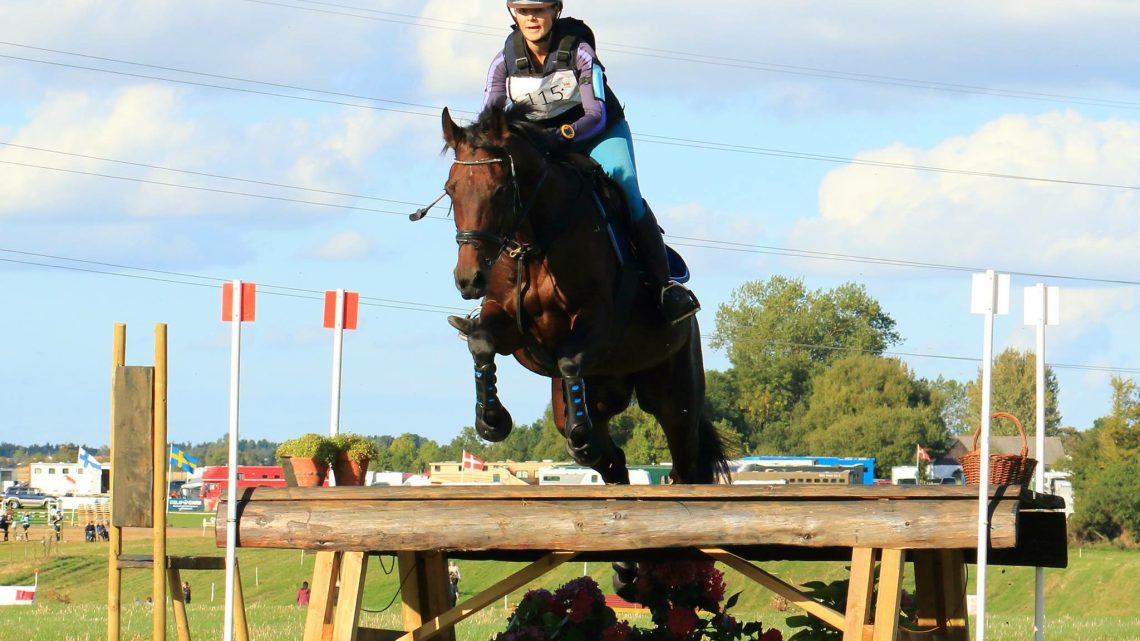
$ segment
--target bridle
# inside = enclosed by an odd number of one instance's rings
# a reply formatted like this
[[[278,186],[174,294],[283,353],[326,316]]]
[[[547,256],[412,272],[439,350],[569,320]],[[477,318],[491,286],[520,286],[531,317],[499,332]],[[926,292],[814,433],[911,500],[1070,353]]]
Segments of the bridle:
[[[497,234],[489,231],[474,229],[460,230],[456,231],[456,243],[461,246],[468,244],[473,245],[477,251],[485,245],[496,249],[494,253],[483,256],[488,264],[492,265],[505,253],[512,259],[519,259],[532,250],[533,246],[520,243],[514,238],[520,227],[536,204],[539,195],[548,175],[549,167],[544,165],[542,174],[533,189],[528,203],[524,206],[513,157],[509,153],[504,157],[498,157],[473,160],[453,160],[454,165],[473,166],[502,163],[507,165],[510,177],[511,203],[511,215],[504,218],[500,226],[501,232]]]

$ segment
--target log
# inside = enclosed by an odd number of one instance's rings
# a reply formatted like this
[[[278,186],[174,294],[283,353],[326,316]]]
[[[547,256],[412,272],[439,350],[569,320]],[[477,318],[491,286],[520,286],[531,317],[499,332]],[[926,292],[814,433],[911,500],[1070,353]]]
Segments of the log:
[[[958,549],[976,547],[977,502],[974,488],[934,488],[913,493],[884,485],[858,488],[687,486],[659,486],[572,488],[531,487],[523,488],[465,486],[440,488],[257,488],[244,494],[239,505],[238,545],[245,547],[380,552],[439,550],[554,550],[599,552],[661,548],[784,545],[800,547],[862,547],[908,549]],[[1020,488],[996,488],[991,505],[991,547],[1006,548],[1016,545],[1017,518],[1024,494]],[[225,546],[224,518],[215,533],[218,546]]]

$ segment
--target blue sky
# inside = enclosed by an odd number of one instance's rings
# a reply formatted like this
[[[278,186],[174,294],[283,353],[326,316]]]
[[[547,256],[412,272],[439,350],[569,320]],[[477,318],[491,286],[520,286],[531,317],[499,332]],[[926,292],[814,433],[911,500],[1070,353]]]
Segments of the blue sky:
[[[503,40],[508,18],[498,0],[199,0],[17,2],[0,10],[0,291],[3,295],[0,440],[22,443],[73,441],[95,445],[107,442],[109,362],[113,322],[128,323],[128,362],[149,364],[153,323],[170,323],[170,430],[174,442],[214,440],[227,429],[229,333],[220,319],[220,282],[236,278],[259,283],[258,320],[243,332],[242,436],[276,439],[327,429],[332,335],[321,327],[321,292],[339,287],[362,292],[361,329],[346,336],[341,428],[371,434],[417,433],[445,442],[471,421],[474,398],[467,351],[444,320],[469,308],[451,284],[455,250],[451,222],[433,217],[413,225],[403,215],[438,196],[450,162],[440,154],[439,107],[468,116],[480,107],[485,68]],[[1012,314],[997,321],[996,347],[1032,347],[1033,331],[1021,323],[1022,288],[1042,281],[1062,288],[1062,324],[1048,333],[1048,362],[1057,364],[1063,422],[1083,428],[1108,411],[1111,370],[1133,378],[1140,369],[1138,255],[1140,251],[1140,46],[1134,36],[1140,5],[1122,1],[774,2],[727,0],[709,6],[568,0],[566,13],[588,20],[635,134],[642,187],[671,239],[690,261],[706,336],[714,330],[715,311],[742,283],[782,273],[823,289],[851,280],[863,283],[897,321],[905,360],[920,376],[972,379],[981,354],[982,320],[969,313],[969,269],[1014,271]],[[502,398],[520,422],[537,419],[549,400],[549,383],[500,358]],[[839,256],[918,262],[944,268],[905,267]],[[705,349],[709,368],[728,367],[723,353]],[[820,252],[829,258],[793,256],[783,249]]]

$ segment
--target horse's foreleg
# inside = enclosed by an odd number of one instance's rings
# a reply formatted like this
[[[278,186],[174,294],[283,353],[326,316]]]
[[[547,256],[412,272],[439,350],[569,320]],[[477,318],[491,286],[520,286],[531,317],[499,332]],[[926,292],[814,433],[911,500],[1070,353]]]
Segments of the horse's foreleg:
[[[577,353],[560,358],[558,364],[561,376],[563,398],[565,405],[565,420],[563,432],[566,439],[567,451],[576,462],[587,467],[594,467],[601,459],[605,450],[604,440],[594,430],[587,401],[587,388],[585,380],[581,375],[581,367],[582,353]]]
[[[476,329],[469,334],[468,346],[474,361],[476,390],[475,428],[480,437],[489,441],[496,442],[504,440],[512,430],[513,422],[510,414],[498,398],[496,384],[495,345],[490,333],[487,329]]]

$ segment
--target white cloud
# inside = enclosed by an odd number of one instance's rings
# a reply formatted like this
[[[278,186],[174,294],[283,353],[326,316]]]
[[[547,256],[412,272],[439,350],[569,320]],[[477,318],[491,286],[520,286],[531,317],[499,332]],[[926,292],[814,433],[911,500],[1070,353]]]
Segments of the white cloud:
[[[365,236],[357,232],[341,232],[310,250],[307,254],[313,257],[326,260],[357,260],[370,257],[374,251],[373,243]]]
[[[1140,222],[1134,214],[1140,200],[1134,190],[979,177],[948,173],[901,170],[849,164],[828,174],[819,189],[819,216],[802,221],[793,230],[788,244],[821,250],[946,263],[1093,276],[1118,276],[1131,270],[1140,251]],[[859,160],[1125,185],[1140,185],[1140,122],[1119,120],[1094,121],[1072,112],[1054,112],[1037,116],[1009,115],[993,120],[969,135],[948,139],[928,150],[899,145],[858,154]]]

